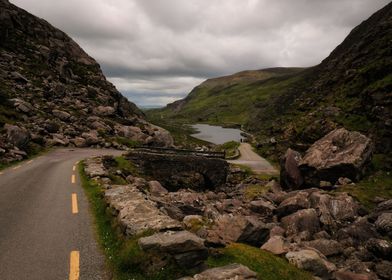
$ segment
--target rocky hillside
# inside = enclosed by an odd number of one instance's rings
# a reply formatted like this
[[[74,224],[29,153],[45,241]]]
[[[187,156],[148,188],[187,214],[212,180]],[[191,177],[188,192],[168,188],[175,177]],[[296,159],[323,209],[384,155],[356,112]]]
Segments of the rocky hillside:
[[[340,127],[361,132],[371,137],[376,142],[376,153],[388,155],[385,159],[391,158],[392,144],[392,108],[391,104],[392,80],[392,2],[354,29],[344,41],[320,65],[295,73],[260,79],[244,83],[235,81],[226,87],[205,88],[203,84],[195,88],[186,99],[157,112],[149,113],[154,121],[158,114],[174,119],[184,119],[191,122],[230,123],[239,123],[244,125],[246,129],[257,136],[260,149],[265,153],[282,154],[290,145],[303,152],[315,141],[334,129]]]
[[[121,95],[111,83],[106,80],[97,62],[83,51],[71,38],[42,19],[38,18],[11,4],[6,0],[0,0],[0,162],[5,163],[20,159],[47,146],[72,146],[81,147],[90,146],[119,148],[136,143],[168,146],[172,144],[172,139],[166,131],[144,121],[144,115],[136,106]]]

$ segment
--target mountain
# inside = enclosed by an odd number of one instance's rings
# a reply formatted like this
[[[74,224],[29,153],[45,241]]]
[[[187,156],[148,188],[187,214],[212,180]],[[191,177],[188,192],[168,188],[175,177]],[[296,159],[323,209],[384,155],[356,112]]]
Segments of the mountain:
[[[82,50],[71,38],[42,19],[38,18],[11,4],[6,0],[0,0],[0,162],[5,163],[21,158],[49,146],[74,146],[121,147],[125,144],[129,145],[138,143],[165,146],[170,146],[173,142],[168,132],[145,121],[144,115],[136,106],[121,95],[111,83],[107,81],[96,61]]]
[[[350,130],[357,130],[369,136],[374,140],[377,153],[391,155],[392,148],[392,2],[351,31],[345,40],[319,65],[302,70],[284,71],[285,73],[247,80],[239,78],[227,83],[225,77],[214,81],[226,81],[208,86],[209,81],[198,86],[183,100],[170,104],[165,109],[148,112],[149,118],[160,121],[157,116],[185,122],[203,122],[223,124],[237,123],[242,124],[245,129],[255,135],[261,152],[268,154],[280,154],[291,145],[300,150],[305,150],[312,143],[337,127],[344,127]],[[258,71],[270,73],[271,69]]]

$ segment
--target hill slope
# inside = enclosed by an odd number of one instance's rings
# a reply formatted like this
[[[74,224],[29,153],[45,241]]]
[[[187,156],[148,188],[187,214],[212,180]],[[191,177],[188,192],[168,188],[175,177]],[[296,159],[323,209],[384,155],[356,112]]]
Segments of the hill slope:
[[[44,21],[11,4],[6,0],[0,0],[0,162],[6,163],[26,156],[25,152],[31,153],[44,147],[56,145],[67,146],[95,146],[118,147],[131,141],[147,144],[162,145],[171,145],[171,137],[166,131],[151,125],[144,120],[144,115],[136,106],[121,95],[111,83],[107,81],[96,61],[88,55],[67,35]]]
[[[147,112],[151,120],[159,122],[159,117],[186,122],[235,123],[244,124],[245,129],[255,134],[263,152],[277,154],[281,153],[289,146],[294,146],[300,150],[304,150],[312,143],[336,127],[343,126],[351,130],[358,130],[370,136],[375,140],[377,152],[390,154],[392,149],[392,52],[391,44],[392,36],[392,2],[354,29],[344,41],[320,65],[300,71],[259,79],[244,82],[238,79],[226,86],[207,87],[202,84],[194,89],[185,100],[175,102],[163,109]],[[274,137],[278,144],[268,142],[270,137]]]

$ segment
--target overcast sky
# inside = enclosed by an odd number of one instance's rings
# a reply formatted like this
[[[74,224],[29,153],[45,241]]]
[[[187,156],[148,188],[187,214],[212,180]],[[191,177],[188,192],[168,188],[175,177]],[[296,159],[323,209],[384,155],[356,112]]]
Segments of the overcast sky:
[[[391,1],[388,0],[68,0],[64,1],[44,0],[10,0],[15,4],[40,17],[45,19],[71,36],[93,57],[98,61],[107,77],[122,93],[139,106],[154,105],[163,105],[186,96],[190,90],[207,78],[225,75],[244,70],[281,66],[311,66],[319,63],[346,37],[350,30]]]

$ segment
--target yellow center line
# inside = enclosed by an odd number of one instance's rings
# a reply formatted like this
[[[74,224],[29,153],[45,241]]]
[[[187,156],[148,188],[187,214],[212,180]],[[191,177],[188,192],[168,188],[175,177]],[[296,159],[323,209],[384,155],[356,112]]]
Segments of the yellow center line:
[[[16,166],[12,169],[15,170],[21,167],[21,165],[17,165],[19,166]]]
[[[80,274],[80,255],[79,251],[72,251],[70,255],[70,269],[69,280],[79,280]]]
[[[76,176],[73,174],[71,177],[71,183],[74,184],[75,184],[76,180]]]
[[[4,174],[2,173],[4,172],[0,172],[0,175]]]
[[[77,195],[76,193],[72,193],[72,214],[77,214],[78,212],[78,208]]]
[[[76,170],[76,166],[74,165],[72,170],[75,171]]]

